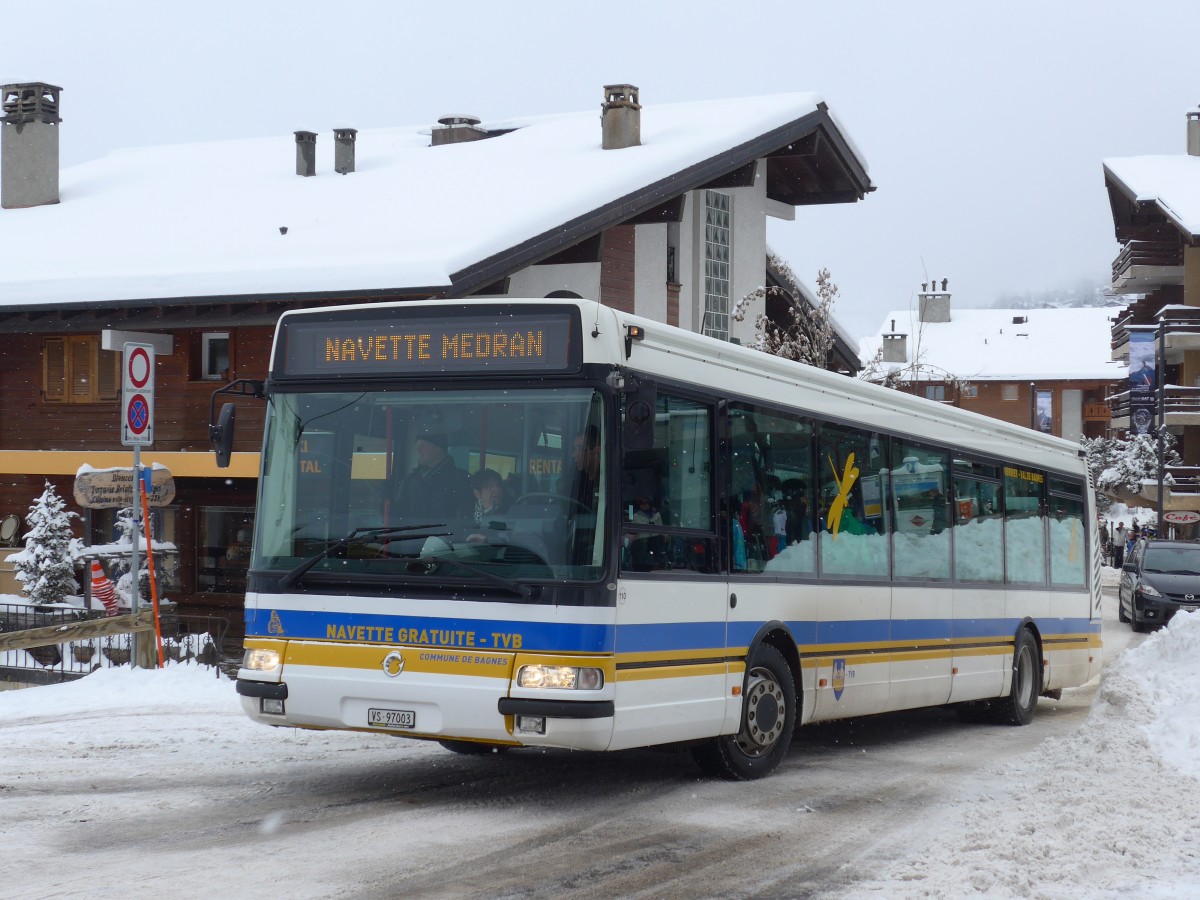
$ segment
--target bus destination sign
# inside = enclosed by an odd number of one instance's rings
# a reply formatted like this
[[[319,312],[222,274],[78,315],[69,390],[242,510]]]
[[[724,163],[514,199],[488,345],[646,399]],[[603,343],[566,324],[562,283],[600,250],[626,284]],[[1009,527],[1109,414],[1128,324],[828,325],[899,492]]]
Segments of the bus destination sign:
[[[554,311],[541,310],[525,311],[504,310],[484,315],[472,309],[469,314],[434,318],[393,314],[388,317],[328,318],[322,317],[285,319],[275,369],[275,377],[303,377],[450,374],[559,373],[578,371],[579,359],[577,315],[560,308]]]

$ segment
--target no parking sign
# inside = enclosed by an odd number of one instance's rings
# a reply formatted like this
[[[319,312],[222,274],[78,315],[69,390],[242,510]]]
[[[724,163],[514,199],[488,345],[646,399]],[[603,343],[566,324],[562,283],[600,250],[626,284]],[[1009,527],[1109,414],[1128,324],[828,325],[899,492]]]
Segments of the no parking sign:
[[[155,350],[152,344],[124,343],[122,403],[121,443],[125,446],[151,446],[153,441],[154,370]]]

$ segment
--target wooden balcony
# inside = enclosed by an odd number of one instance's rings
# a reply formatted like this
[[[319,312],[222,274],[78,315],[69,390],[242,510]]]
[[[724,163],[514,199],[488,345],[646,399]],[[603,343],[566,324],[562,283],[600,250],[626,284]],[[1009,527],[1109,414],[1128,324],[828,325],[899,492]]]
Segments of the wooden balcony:
[[[1200,387],[1190,387],[1178,385],[1166,385],[1163,406],[1165,422],[1168,427],[1179,426],[1200,425]],[[1111,395],[1107,400],[1111,411],[1112,429],[1130,429],[1131,403],[1129,390]],[[1155,415],[1157,418],[1157,406],[1155,406]]]
[[[1183,260],[1182,247],[1178,242],[1164,241],[1135,241],[1125,244],[1112,266],[1112,284],[1114,289],[1123,293],[1146,292],[1160,285],[1179,282],[1183,277]]]

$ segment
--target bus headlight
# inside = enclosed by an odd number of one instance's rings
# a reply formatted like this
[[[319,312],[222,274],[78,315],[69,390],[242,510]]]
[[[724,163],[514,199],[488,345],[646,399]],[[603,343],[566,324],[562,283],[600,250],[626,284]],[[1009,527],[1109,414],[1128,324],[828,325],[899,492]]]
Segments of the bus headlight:
[[[269,671],[277,668],[280,664],[280,656],[278,651],[270,649],[247,649],[244,654],[242,668],[253,671]]]
[[[562,666],[536,664],[523,666],[518,670],[516,682],[518,686],[525,688],[591,690],[600,690],[603,686],[604,681],[602,669],[594,667]]]

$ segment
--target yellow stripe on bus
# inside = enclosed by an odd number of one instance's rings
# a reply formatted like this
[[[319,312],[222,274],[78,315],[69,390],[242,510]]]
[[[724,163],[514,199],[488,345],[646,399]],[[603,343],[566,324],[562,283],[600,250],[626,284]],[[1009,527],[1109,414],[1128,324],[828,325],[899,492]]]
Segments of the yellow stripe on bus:
[[[284,658],[284,668],[294,665],[361,669],[386,671],[390,674],[399,674],[399,671],[464,675],[510,679],[513,655],[484,651],[435,648],[399,648],[382,645],[358,645],[293,640],[288,642]]]
[[[717,663],[687,664],[668,666],[659,666],[635,669],[622,669],[617,671],[616,680],[622,682],[654,680],[719,675],[723,676],[730,671],[741,671],[745,666],[735,667],[722,662]]]

